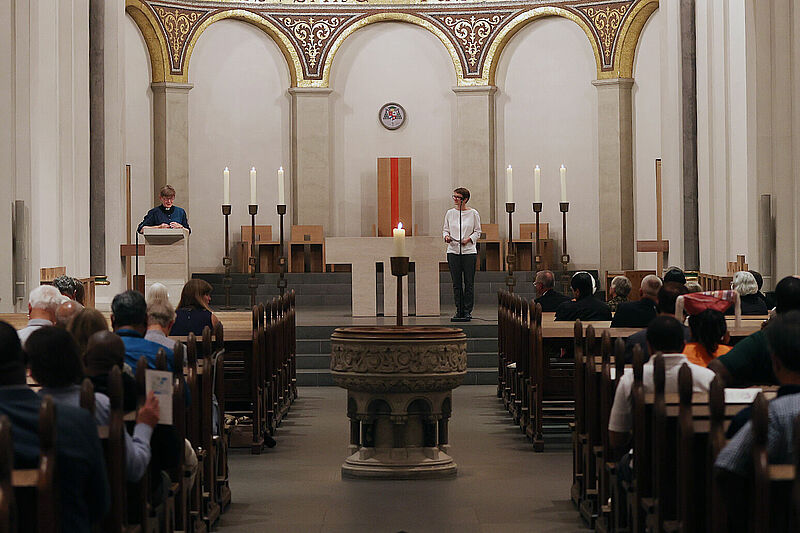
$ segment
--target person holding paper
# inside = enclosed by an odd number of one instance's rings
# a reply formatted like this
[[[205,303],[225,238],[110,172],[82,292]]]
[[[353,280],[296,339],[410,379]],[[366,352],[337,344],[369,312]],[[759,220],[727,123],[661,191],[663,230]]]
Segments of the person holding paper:
[[[174,188],[170,185],[166,185],[160,189],[160,195],[161,205],[160,205],[149,210],[142,221],[137,228],[137,233],[142,233],[144,229],[160,228],[164,229],[171,228],[175,229],[182,228],[186,229],[191,233],[186,212],[183,208],[174,205],[176,193]]]
[[[469,190],[462,187],[455,189],[452,196],[454,207],[447,211],[444,219],[443,230],[444,241],[448,244],[447,253],[448,264],[453,284],[454,298],[457,311],[451,321],[470,321],[474,302],[474,282],[477,254],[476,244],[481,232],[480,216],[476,210],[465,206],[471,196]]]

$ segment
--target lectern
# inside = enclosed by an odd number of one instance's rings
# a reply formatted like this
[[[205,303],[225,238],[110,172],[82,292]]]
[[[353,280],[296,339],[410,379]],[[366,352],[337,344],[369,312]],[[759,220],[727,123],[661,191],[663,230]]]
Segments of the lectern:
[[[146,290],[154,283],[159,282],[165,285],[169,291],[170,301],[174,306],[178,305],[183,286],[189,279],[188,244],[189,232],[185,228],[171,229],[150,228],[143,230],[147,251],[145,257]]]

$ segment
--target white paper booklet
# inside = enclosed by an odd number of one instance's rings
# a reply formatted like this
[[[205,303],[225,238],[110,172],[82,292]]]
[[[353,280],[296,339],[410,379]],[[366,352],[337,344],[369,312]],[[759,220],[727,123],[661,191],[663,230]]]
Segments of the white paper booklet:
[[[173,403],[172,399],[173,387],[172,381],[173,377],[172,372],[147,369],[145,374],[146,390],[147,396],[152,390],[159,402],[159,424],[169,425],[173,425],[173,415],[172,411]]]

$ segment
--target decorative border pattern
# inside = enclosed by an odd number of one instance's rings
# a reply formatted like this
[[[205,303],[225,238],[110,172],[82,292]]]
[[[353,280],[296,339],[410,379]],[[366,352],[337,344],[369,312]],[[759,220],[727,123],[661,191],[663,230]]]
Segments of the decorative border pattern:
[[[194,43],[210,24],[228,17],[251,22],[267,32],[277,43],[286,58],[292,76],[292,87],[327,87],[333,58],[344,39],[363,26],[385,20],[400,20],[424,27],[436,35],[452,56],[459,86],[485,86],[494,84],[494,72],[502,48],[515,33],[529,22],[543,16],[562,16],[578,24],[585,32],[595,53],[598,78],[632,77],[632,58],[643,24],[658,5],[658,0],[510,0],[459,0],[446,4],[441,0],[428,3],[421,0],[311,0],[246,0],[230,1],[204,0],[126,0],[126,8],[146,38],[153,66],[153,81],[188,82],[188,68]]]

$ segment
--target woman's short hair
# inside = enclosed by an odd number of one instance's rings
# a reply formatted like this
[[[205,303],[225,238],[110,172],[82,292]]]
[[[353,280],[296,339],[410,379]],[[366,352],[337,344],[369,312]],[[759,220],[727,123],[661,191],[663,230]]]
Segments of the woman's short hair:
[[[686,286],[686,287],[689,292],[690,293],[703,292],[704,289],[700,283],[696,281],[687,281]]]
[[[731,286],[732,289],[737,291],[742,296],[758,293],[758,287],[754,277],[749,271],[739,271],[734,274]]]
[[[64,330],[53,326],[45,326],[34,331],[28,338],[25,344],[25,352],[27,353],[32,376],[42,387],[57,388],[80,383],[84,375],[83,365],[80,358],[78,345],[71,335]]]
[[[470,199],[470,191],[467,189],[463,187],[459,187],[459,188],[454,189],[453,193],[461,195],[465,203],[466,202]]]
[[[201,279],[191,279],[183,287],[178,308],[189,308],[210,310],[203,299],[203,296],[210,294],[214,288],[209,283]]]
[[[108,325],[106,320],[102,313],[94,308],[85,308],[76,314],[68,324],[66,329],[72,336],[76,342],[81,353],[85,351],[88,343],[88,339],[95,333],[102,331],[108,331]]]
[[[146,301],[148,305],[152,304],[156,301],[161,301],[168,300],[169,296],[168,289],[165,285],[159,282],[154,282],[146,291]]]
[[[160,189],[160,197],[169,198],[174,198],[176,194],[175,190],[171,185],[167,184]]]
[[[163,300],[159,299],[148,304],[147,311],[148,321],[148,325],[154,323],[167,328],[175,319],[175,310],[168,300]]]
[[[616,276],[612,279],[611,286],[613,288],[616,295],[623,298],[627,298],[631,291],[632,287],[630,280],[627,277],[619,275],[621,276]]]

